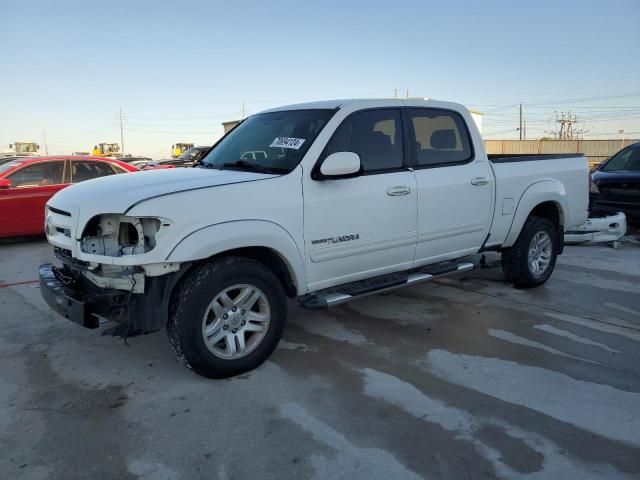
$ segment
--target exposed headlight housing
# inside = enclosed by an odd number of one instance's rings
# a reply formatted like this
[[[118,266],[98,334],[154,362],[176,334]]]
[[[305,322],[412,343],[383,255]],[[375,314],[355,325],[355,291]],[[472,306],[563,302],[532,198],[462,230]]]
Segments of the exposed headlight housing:
[[[48,209],[47,207],[46,212],[47,214],[45,220],[45,224],[44,228],[46,236],[47,235],[52,235],[53,233],[53,221],[52,217],[48,214]]]
[[[106,256],[117,257],[128,255],[137,255],[149,252],[156,246],[156,236],[162,228],[169,226],[171,222],[165,219],[145,217],[134,217],[118,214],[103,214],[95,217],[89,221],[85,227],[81,238],[80,247],[83,253]]]
[[[597,185],[593,180],[593,179],[590,174],[589,178],[590,180],[590,187],[589,189],[590,193],[598,194],[600,193],[599,189]]]

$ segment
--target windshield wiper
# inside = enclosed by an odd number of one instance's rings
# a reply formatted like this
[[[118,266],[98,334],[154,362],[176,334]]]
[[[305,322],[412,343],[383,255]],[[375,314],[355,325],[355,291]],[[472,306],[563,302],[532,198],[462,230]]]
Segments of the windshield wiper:
[[[285,173],[289,171],[283,168],[267,167],[251,163],[244,160],[238,160],[234,162],[228,162],[223,164],[224,167],[245,169],[253,171],[260,173]]]

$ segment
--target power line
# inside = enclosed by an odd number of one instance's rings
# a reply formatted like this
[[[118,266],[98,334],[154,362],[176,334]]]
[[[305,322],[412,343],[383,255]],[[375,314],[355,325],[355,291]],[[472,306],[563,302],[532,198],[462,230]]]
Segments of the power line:
[[[148,130],[144,129],[128,128],[128,131],[146,133],[164,134],[195,135],[213,135],[222,133],[222,130],[198,131],[187,131],[165,130]]]
[[[489,136],[497,135],[505,133],[514,132],[518,131],[518,129],[516,127],[515,129],[511,129],[495,132],[484,134],[483,135],[484,137]]]

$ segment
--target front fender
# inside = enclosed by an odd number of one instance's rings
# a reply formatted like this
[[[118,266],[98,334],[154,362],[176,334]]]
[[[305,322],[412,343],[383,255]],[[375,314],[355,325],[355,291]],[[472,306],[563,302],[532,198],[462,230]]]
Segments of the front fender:
[[[307,292],[307,278],[303,258],[294,240],[284,228],[273,222],[262,220],[241,220],[224,222],[203,227],[187,235],[176,244],[167,256],[166,261],[173,262],[184,262],[204,259],[233,249],[248,247],[264,247],[269,248],[277,253],[287,266],[299,295]]]
[[[513,245],[517,239],[528,217],[534,208],[542,203],[552,201],[558,209],[560,218],[560,224],[565,225],[564,220],[566,213],[570,211],[566,191],[562,183],[554,179],[544,179],[531,184],[523,193],[518,202],[509,232],[503,244],[504,247],[509,247]]]

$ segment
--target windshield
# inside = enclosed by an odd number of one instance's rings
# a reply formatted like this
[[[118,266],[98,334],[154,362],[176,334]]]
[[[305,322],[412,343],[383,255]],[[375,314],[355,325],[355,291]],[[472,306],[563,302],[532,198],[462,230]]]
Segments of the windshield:
[[[36,145],[31,143],[22,144],[20,143],[16,143],[15,145],[16,153],[35,153],[36,151]]]
[[[622,150],[612,157],[611,160],[600,170],[607,172],[627,171],[636,172],[640,172],[640,147],[631,147]]]
[[[8,162],[3,162],[3,159],[0,159],[0,176],[6,172],[23,163],[23,160],[16,160],[12,159]]]
[[[238,169],[271,173],[288,173],[297,166],[317,136],[336,111],[327,109],[315,109],[313,110],[291,110],[259,114],[249,117],[223,138],[201,162],[204,167],[223,169]]]

